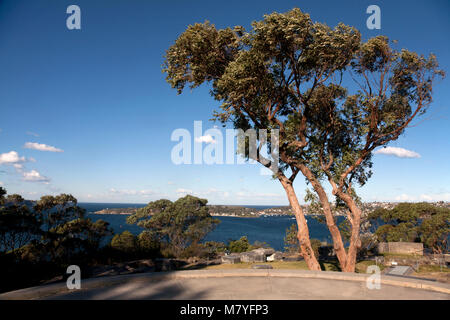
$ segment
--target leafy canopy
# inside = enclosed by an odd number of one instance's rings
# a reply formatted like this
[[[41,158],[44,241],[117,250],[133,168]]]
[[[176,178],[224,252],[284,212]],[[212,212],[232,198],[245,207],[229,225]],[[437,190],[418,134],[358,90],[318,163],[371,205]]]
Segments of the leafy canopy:
[[[450,231],[450,208],[441,207],[428,203],[423,202],[421,203],[401,203],[392,209],[377,209],[370,213],[368,217],[372,224],[377,227],[375,234],[379,241],[390,242],[402,241],[421,242],[428,248],[435,252],[440,253],[448,251],[448,238]],[[386,223],[380,226],[380,222]]]
[[[174,247],[178,254],[184,249],[193,243],[197,243],[203,239],[215,226],[219,221],[211,217],[207,205],[207,200],[188,195],[173,202],[169,200],[163,199],[151,202],[145,207],[138,209],[136,213],[127,218],[127,223],[134,224],[147,229],[151,234],[147,234],[147,238],[152,236],[156,239]]]
[[[211,85],[211,94],[217,100],[222,102],[220,110],[215,112],[215,118],[223,122],[230,122],[238,129],[279,129],[280,171],[275,174],[291,169],[293,180],[300,169],[304,174],[319,180],[325,178],[329,180],[335,194],[354,196],[351,187],[353,180],[362,186],[371,175],[371,152],[376,148],[398,138],[415,116],[424,113],[431,102],[432,86],[436,76],[444,76],[433,54],[426,57],[407,50],[394,50],[387,37],[378,36],[363,42],[357,29],[341,23],[334,28],[311,20],[309,15],[296,8],[286,13],[274,13],[264,16],[263,21],[252,22],[252,28],[249,32],[240,26],[218,30],[208,22],[189,26],[168,50],[163,71],[167,74],[167,82],[181,94],[186,85],[194,88],[206,82]],[[263,156],[258,153],[255,160],[262,162]]]

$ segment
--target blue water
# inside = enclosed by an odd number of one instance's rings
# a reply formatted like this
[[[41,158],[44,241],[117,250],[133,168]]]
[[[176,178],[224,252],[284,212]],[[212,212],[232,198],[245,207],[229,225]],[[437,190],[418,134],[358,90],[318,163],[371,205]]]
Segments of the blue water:
[[[234,240],[246,235],[251,243],[258,241],[267,243],[276,250],[284,250],[284,238],[287,230],[296,220],[291,216],[268,216],[270,217],[248,218],[226,217],[217,217],[221,222],[212,232],[207,235],[204,241],[217,241],[226,242],[231,239]],[[130,225],[126,223],[127,215],[102,214],[104,215],[93,214],[92,212],[107,208],[142,207],[146,205],[128,204],[92,204],[80,203],[80,206],[88,210],[88,217],[95,221],[101,219],[109,222],[111,227],[115,233],[120,233],[127,230],[136,235],[140,233],[143,229],[135,225]],[[307,219],[311,238],[315,238],[324,241],[331,242],[331,237],[326,226],[318,222],[313,217],[308,217]],[[252,206],[252,208],[261,209],[268,208],[274,206]],[[343,217],[338,217],[338,224],[342,221]]]

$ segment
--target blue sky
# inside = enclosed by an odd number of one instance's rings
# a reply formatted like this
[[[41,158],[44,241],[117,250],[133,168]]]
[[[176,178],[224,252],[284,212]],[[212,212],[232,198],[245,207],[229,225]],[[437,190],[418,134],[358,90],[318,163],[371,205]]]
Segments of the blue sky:
[[[167,84],[161,71],[164,52],[189,24],[209,20],[219,28],[240,25],[248,28],[251,21],[260,20],[265,13],[284,12],[296,6],[310,14],[314,21],[326,22],[331,27],[342,21],[359,29],[365,39],[380,34],[399,40],[399,46],[424,54],[435,53],[443,69],[450,73],[450,44],[448,40],[450,5],[449,1],[264,1],[157,1],[43,0],[35,1],[1,0],[0,5],[0,184],[11,193],[19,193],[30,199],[38,199],[42,194],[71,193],[83,202],[131,202],[142,203],[161,198],[175,199],[187,193],[207,198],[211,204],[265,204],[284,205],[288,203],[280,183],[260,174],[259,165],[174,165],[171,160],[171,150],[177,144],[169,139],[174,129],[185,128],[192,131],[194,120],[203,121],[203,130],[215,126],[209,119],[218,103],[211,98],[207,86],[178,95]],[[448,77],[435,85],[434,102],[429,112],[423,117],[398,140],[389,146],[416,152],[420,157],[409,158],[380,154],[374,156],[374,176],[359,192],[364,201],[389,201],[450,200],[449,140],[450,116],[448,105],[450,98],[450,81]],[[66,7],[76,3],[81,9],[81,30],[68,30],[66,26]],[[366,26],[366,7],[376,3],[381,9],[381,30],[369,30]],[[306,187],[302,177],[298,177],[295,187],[301,200]]]

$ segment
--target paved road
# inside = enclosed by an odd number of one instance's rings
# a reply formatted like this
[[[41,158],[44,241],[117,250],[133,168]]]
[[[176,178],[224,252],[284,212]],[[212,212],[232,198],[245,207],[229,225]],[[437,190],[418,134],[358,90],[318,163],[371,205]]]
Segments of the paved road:
[[[0,299],[26,298],[41,299],[91,299],[95,300],[114,299],[236,299],[363,299],[439,299],[450,300],[450,285],[394,277],[383,277],[383,281],[393,281],[399,285],[390,285],[382,282],[379,290],[375,289],[369,290],[366,285],[366,281],[362,281],[368,275],[359,275],[325,272],[315,272],[271,270],[265,272],[254,270],[234,270],[230,272],[210,272],[188,271],[176,272],[155,276],[147,274],[91,279],[83,281],[81,290],[68,291],[63,284],[25,289],[4,295],[0,295]],[[410,287],[412,286],[435,286],[435,290],[428,290]]]

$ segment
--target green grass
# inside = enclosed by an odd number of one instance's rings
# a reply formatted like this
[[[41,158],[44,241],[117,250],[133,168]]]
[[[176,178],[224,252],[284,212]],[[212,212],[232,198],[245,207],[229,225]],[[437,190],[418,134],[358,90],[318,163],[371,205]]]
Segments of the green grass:
[[[355,268],[355,272],[358,273],[366,273],[367,271],[367,267],[372,265],[376,265],[374,261],[365,260],[367,261],[361,261],[356,264]],[[385,266],[381,264],[377,264],[377,265],[380,269],[382,271],[386,268]]]
[[[278,262],[255,263],[245,263],[227,264],[211,265],[206,267],[205,269],[212,270],[220,270],[241,269],[251,269],[253,265],[270,265],[274,269],[282,269],[305,270],[309,270],[305,261],[276,261]],[[337,263],[322,262],[320,263],[322,270],[327,271],[341,271]]]
[[[287,261],[289,262],[277,261],[279,262],[256,263],[242,263],[230,264],[223,264],[207,266],[206,269],[215,270],[219,270],[240,269],[251,269],[253,265],[271,265],[275,269],[289,269],[308,270],[308,268],[305,261]]]
[[[435,272],[450,273],[450,269],[444,266],[442,268],[438,265],[421,265],[416,273],[431,273]]]
[[[309,270],[305,261],[276,261],[278,262],[254,263],[246,263],[226,264],[212,265],[205,267],[205,269],[212,270],[219,270],[242,269],[251,269],[253,265],[271,265],[273,269],[281,269],[304,270]],[[340,271],[340,268],[338,262],[320,262],[321,267],[323,271]],[[361,261],[356,264],[355,272],[360,273],[366,273],[367,267],[376,264],[372,261]],[[377,266],[382,270],[385,268],[382,264]]]

